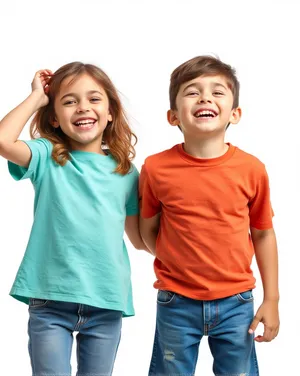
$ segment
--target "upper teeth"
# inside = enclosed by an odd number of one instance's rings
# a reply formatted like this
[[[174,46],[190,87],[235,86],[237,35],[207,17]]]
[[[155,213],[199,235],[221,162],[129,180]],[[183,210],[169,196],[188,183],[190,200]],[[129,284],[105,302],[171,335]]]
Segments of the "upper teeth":
[[[215,116],[215,113],[211,111],[207,110],[203,110],[205,111],[200,111],[196,113],[196,117],[198,117],[204,115],[210,115]]]
[[[84,125],[89,125],[94,123],[94,120],[84,120],[80,121],[74,123],[79,126]]]

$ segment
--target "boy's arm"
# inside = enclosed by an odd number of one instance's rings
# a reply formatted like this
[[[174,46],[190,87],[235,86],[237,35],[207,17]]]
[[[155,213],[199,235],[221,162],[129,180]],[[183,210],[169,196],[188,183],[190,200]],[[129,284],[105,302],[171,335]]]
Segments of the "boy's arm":
[[[161,203],[158,198],[153,189],[153,185],[147,172],[146,164],[142,166],[139,183],[140,214],[140,232],[143,240],[150,251],[155,257],[156,253],[156,241],[159,230],[160,225],[161,207]]]
[[[160,213],[159,213],[150,218],[144,218],[140,217],[140,230],[142,238],[150,251],[153,255],[156,255],[156,241],[159,230],[160,220]]]
[[[130,241],[135,248],[139,250],[145,250],[150,253],[152,253],[150,251],[145,244],[141,236],[139,228],[139,215],[133,215],[129,216],[130,215],[126,216],[125,225],[125,231]]]
[[[263,335],[256,336],[255,339],[258,342],[269,342],[277,336],[279,329],[279,316],[278,307],[279,299],[278,276],[278,258],[276,238],[275,233],[273,229],[261,230],[251,227],[251,235],[254,246],[257,263],[260,272],[263,285],[264,295],[264,299],[255,316],[249,330],[249,333],[253,333],[260,322],[264,323],[264,331]]]

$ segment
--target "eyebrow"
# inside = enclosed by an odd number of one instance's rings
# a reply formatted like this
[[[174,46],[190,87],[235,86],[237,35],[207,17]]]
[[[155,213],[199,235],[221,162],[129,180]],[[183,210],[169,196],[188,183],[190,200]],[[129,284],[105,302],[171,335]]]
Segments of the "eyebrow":
[[[220,86],[224,88],[226,90],[228,90],[228,88],[222,84],[218,82],[213,82],[212,85],[214,88],[218,86]],[[182,91],[185,92],[188,88],[198,86],[198,84],[199,83],[195,82],[190,84]]]
[[[97,90],[91,90],[86,93],[89,95],[96,94],[100,94],[101,96],[105,95],[103,93]],[[61,101],[65,98],[71,96],[75,97],[77,96],[76,93],[68,93],[66,94],[60,98],[60,102]]]

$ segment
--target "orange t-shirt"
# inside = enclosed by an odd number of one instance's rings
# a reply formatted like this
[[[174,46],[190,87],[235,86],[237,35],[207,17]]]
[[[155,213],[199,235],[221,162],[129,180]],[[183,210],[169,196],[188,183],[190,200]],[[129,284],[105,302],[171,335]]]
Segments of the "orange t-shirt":
[[[209,159],[196,158],[184,152],[183,145],[179,144],[170,149],[148,157],[143,165],[140,178],[140,190],[141,214],[143,218],[149,218],[161,212],[160,227],[157,239],[154,266],[157,280],[154,284],[155,288],[172,291],[194,299],[211,300],[226,297],[255,287],[255,280],[251,268],[251,262],[254,254],[254,250],[249,231],[250,226],[259,229],[271,229],[273,212],[271,207],[268,177],[264,165],[255,157],[230,144],[226,153],[220,157]]]

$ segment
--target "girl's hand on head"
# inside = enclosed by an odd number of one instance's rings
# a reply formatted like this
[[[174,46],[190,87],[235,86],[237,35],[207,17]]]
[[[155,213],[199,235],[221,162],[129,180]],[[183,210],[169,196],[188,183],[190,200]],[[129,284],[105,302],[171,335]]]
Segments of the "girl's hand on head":
[[[37,71],[32,82],[31,86],[32,88],[32,92],[39,93],[41,98],[41,107],[45,106],[49,103],[49,99],[47,94],[49,89],[49,81],[53,74],[51,70],[45,69],[46,70],[41,70]]]

